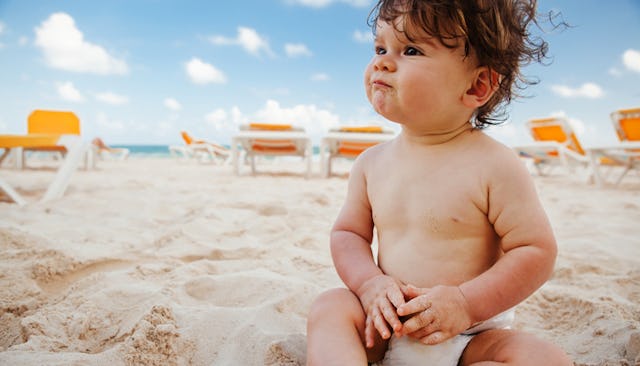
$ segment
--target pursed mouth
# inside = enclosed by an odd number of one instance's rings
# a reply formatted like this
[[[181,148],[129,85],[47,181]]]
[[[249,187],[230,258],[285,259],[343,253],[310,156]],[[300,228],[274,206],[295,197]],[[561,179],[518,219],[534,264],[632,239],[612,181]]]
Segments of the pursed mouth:
[[[390,87],[390,85],[380,80],[375,80],[370,84],[374,87],[382,87],[386,88]]]

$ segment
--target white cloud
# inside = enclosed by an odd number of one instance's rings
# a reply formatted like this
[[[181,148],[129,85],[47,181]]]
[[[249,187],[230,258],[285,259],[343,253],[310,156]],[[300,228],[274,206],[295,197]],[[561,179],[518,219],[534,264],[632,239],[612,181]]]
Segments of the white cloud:
[[[316,73],[312,75],[310,79],[313,81],[326,81],[330,80],[330,78],[328,74],[324,73]]]
[[[238,33],[235,38],[230,38],[222,36],[213,36],[209,38],[209,41],[215,45],[239,45],[249,53],[255,56],[259,56],[264,53],[270,56],[274,56],[273,52],[270,48],[268,40],[264,37],[257,33],[257,31],[251,28],[241,26],[237,28]]]
[[[288,108],[280,106],[279,102],[272,100],[268,100],[263,108],[256,112],[253,116],[254,120],[258,122],[291,124],[304,127],[309,134],[318,140],[329,128],[337,126],[341,123],[339,116],[327,110],[321,109],[312,104],[308,105],[301,104]]]
[[[353,40],[359,43],[371,43],[374,41],[374,37],[372,31],[367,31],[355,30],[352,36]]]
[[[613,67],[608,70],[608,72],[609,74],[615,77],[619,77],[622,76],[622,72],[618,69],[614,67]]]
[[[0,21],[0,36],[2,36],[3,32],[4,34],[5,24],[4,23]],[[4,48],[4,45],[1,41],[0,44],[0,49]]]
[[[178,111],[182,109],[182,108],[181,104],[175,99],[170,97],[164,99],[164,106],[169,109],[173,111]]]
[[[208,123],[213,124],[217,124],[222,123],[227,120],[227,114],[225,110],[221,108],[219,108],[205,115],[205,119]]]
[[[60,98],[67,101],[78,103],[84,102],[85,98],[75,87],[72,82],[63,82],[57,84],[57,91]]]
[[[86,73],[95,73],[104,75],[115,74],[127,74],[128,66],[124,61],[111,56],[101,47],[86,41],[83,34],[76,26],[73,18],[67,14],[62,12],[51,14],[40,26],[35,28],[36,37],[35,44],[43,51],[47,64],[51,67],[68,71]]]
[[[328,6],[335,3],[345,3],[352,6],[357,7],[363,7],[371,5],[371,0],[287,0],[288,3],[298,5],[307,6],[315,8],[320,8]]]
[[[630,70],[634,71],[635,72],[640,72],[640,51],[629,49],[624,52],[623,57],[622,55],[624,65]]]
[[[226,77],[223,72],[222,72],[212,65],[204,62],[198,58],[193,57],[190,61],[185,63],[185,69],[187,74],[189,78],[193,83],[200,84],[216,83],[221,84],[226,83]]]
[[[296,105],[292,107],[284,107],[277,101],[271,99],[266,101],[263,107],[252,113],[245,114],[237,107],[227,110],[220,108],[214,110],[204,116],[205,122],[216,130],[216,136],[222,141],[228,141],[237,132],[239,125],[253,122],[291,124],[297,126],[303,127],[315,141],[319,142],[321,137],[331,128],[340,125],[340,117],[328,110],[319,108],[315,105],[311,104],[306,105],[302,104]]]
[[[99,93],[95,96],[97,100],[107,104],[114,105],[123,105],[128,103],[129,101],[127,97],[110,92],[102,92],[104,93]]]
[[[580,86],[581,87],[573,88],[563,85],[554,85],[551,87],[553,92],[562,97],[571,98],[581,98],[596,99],[601,98],[604,94],[602,88],[598,85],[594,83],[585,83]]]
[[[205,122],[215,130],[219,142],[229,141],[236,132],[241,124],[245,124],[249,122],[249,118],[243,114],[237,106],[234,106],[228,111],[221,108],[216,109],[204,116]]]
[[[309,57],[312,56],[312,53],[305,44],[292,44],[289,43],[285,44],[285,53],[286,53],[288,57],[294,57],[305,56]]]

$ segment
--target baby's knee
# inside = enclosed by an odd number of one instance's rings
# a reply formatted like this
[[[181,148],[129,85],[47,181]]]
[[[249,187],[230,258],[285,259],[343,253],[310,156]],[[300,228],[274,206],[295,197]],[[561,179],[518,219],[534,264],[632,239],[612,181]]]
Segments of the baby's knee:
[[[540,365],[559,366],[572,366],[573,363],[566,353],[559,347],[552,343],[527,333],[517,331],[496,329],[483,332],[473,338],[467,349],[463,355],[463,361],[461,364],[465,365],[487,360],[501,362],[508,365],[529,365],[536,366]]]
[[[358,318],[359,317],[363,317],[363,311],[358,298],[353,293],[347,289],[341,288],[336,288],[321,293],[314,301],[311,306],[308,316],[308,321],[313,322],[317,320],[326,319],[326,317],[340,317],[345,316]]]

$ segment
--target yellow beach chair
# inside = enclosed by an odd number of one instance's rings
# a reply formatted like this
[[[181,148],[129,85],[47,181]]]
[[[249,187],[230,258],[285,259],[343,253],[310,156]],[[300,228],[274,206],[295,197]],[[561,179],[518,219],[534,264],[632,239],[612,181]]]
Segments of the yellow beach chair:
[[[595,180],[598,185],[605,185],[605,177],[602,172],[602,159],[609,159],[614,161],[619,165],[623,167],[623,171],[613,184],[618,185],[627,174],[628,172],[633,171],[640,172],[640,108],[634,108],[630,109],[622,109],[611,113],[611,119],[615,131],[621,143],[607,146],[592,147],[587,150],[593,166]]]
[[[214,162],[219,161],[226,162],[230,156],[230,151],[225,147],[216,143],[194,138],[186,131],[181,131],[181,136],[185,144],[183,145],[173,145],[168,147],[172,156],[181,156],[186,159],[190,158],[194,158],[201,162]]]
[[[0,135],[0,148],[5,150],[3,157],[7,154],[8,151],[14,149],[18,150],[18,154],[22,156],[22,149],[29,149],[47,147],[51,147],[63,148],[65,153],[64,159],[61,165],[59,166],[54,178],[48,187],[41,201],[44,202],[62,197],[69,183],[71,177],[88,149],[88,145],[81,140],[79,136],[75,135],[43,134],[28,134],[26,135]],[[11,185],[0,177],[0,189],[5,193],[15,202],[20,205],[28,203]]]
[[[365,150],[370,147],[380,143],[391,139],[395,136],[392,130],[377,126],[345,126],[337,128],[330,129],[328,133],[323,137],[320,148],[320,157],[323,176],[328,178],[331,174],[332,160],[336,158],[341,158],[354,159]]]
[[[255,161],[257,156],[299,156],[306,160],[307,164],[305,177],[309,177],[311,173],[312,147],[311,140],[303,128],[297,127],[287,124],[259,123],[251,123],[240,126],[240,131],[232,137],[232,160],[236,174],[240,173],[239,155],[240,151],[239,148],[243,149],[245,153],[245,158],[249,160],[251,164],[252,174],[256,174],[256,168]]]
[[[590,167],[590,161],[578,138],[566,119],[561,117],[551,117],[553,118],[531,119],[526,124],[527,129],[534,140],[534,144],[517,146],[513,148],[521,157],[530,159],[539,175],[545,175],[555,167],[560,166],[571,169],[576,166],[583,167]]]
[[[27,135],[41,135],[45,134],[56,135],[80,135],[80,121],[76,114],[70,111],[40,110],[35,110],[28,116],[27,123]],[[17,168],[22,168],[26,163],[26,152],[46,152],[64,156],[67,151],[65,146],[58,145],[48,146],[38,146],[26,147],[22,149],[22,155],[16,161]],[[87,156],[90,160],[93,156]]]

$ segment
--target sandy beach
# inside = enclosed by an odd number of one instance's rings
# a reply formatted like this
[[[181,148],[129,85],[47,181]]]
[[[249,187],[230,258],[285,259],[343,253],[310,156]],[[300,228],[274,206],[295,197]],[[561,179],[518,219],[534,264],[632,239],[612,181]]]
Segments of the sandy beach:
[[[339,174],[329,179],[302,177],[303,163],[283,162],[261,166],[262,174],[235,176],[231,167],[160,158],[132,159],[124,161],[100,161],[96,170],[76,171],[64,198],[46,203],[32,203],[23,207],[0,201],[0,365],[305,365],[305,318],[313,298],[323,290],[342,285],[333,268],[328,247],[328,234],[346,193],[348,164],[338,165]],[[584,183],[580,176],[555,176],[534,179],[558,239],[559,255],[552,280],[517,308],[516,327],[557,343],[567,351],[577,365],[640,365],[640,176],[629,176],[618,188],[600,188]],[[33,202],[43,193],[53,173],[50,169],[2,170],[2,177]]]

